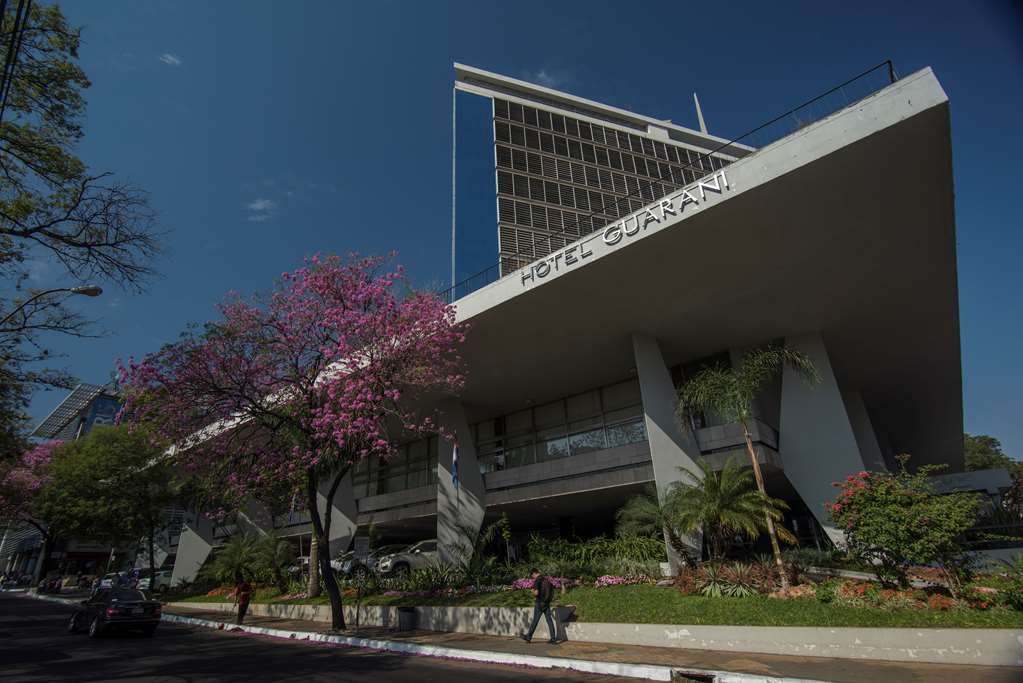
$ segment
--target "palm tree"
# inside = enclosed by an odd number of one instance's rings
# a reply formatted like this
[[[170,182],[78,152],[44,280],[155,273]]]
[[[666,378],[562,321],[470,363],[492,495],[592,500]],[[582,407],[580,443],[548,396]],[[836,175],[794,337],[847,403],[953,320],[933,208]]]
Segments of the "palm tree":
[[[670,545],[680,558],[684,566],[693,567],[695,563],[687,546],[677,531],[679,525],[678,520],[672,517],[672,507],[667,497],[659,499],[653,486],[643,493],[630,498],[616,513],[616,530],[619,535],[628,536],[643,536],[666,537]]]
[[[820,379],[811,360],[803,353],[783,346],[772,345],[747,353],[737,368],[721,365],[705,368],[684,383],[679,392],[677,412],[684,427],[692,429],[694,414],[710,410],[728,421],[739,422],[742,426],[747,448],[759,493],[767,500],[763,478],[749,432],[749,424],[753,417],[752,403],[766,382],[777,376],[787,366],[812,385]],[[783,588],[788,586],[774,521],[765,503],[763,513],[775,561],[780,573]]]
[[[203,569],[203,573],[222,583],[234,582],[238,576],[245,578],[253,578],[260,563],[259,542],[255,536],[245,534],[233,536],[216,552],[211,563]]]
[[[287,568],[292,564],[295,558],[295,550],[292,544],[279,536],[276,532],[272,531],[261,538],[258,547],[259,563],[268,569],[278,590],[283,594],[287,592],[288,586]]]
[[[743,469],[734,459],[729,459],[720,471],[716,471],[704,460],[698,462],[702,476],[684,468],[678,468],[690,479],[674,483],[667,495],[663,507],[666,515],[682,533],[690,533],[701,528],[707,538],[712,559],[718,560],[723,557],[728,539],[740,534],[754,541],[766,527],[767,521],[780,521],[787,506],[783,501],[766,496],[757,490],[750,470]],[[797,539],[782,526],[777,529],[778,535],[786,542],[794,543]]]

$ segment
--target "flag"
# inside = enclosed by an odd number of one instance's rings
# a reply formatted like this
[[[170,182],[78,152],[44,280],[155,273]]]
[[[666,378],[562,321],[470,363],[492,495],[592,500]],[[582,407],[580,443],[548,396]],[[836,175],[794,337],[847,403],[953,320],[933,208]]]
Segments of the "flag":
[[[451,476],[453,485],[457,490],[459,486],[458,463],[458,445],[456,441],[453,446],[451,470]]]

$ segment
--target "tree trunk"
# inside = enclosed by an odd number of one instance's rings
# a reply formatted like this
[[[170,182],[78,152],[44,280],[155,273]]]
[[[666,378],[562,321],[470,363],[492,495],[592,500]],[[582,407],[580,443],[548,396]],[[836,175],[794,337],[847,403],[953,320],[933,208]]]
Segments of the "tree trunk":
[[[156,584],[156,575],[155,557],[154,544],[155,530],[153,522],[150,522],[148,529],[148,556],[150,572],[150,590],[155,590]]]
[[[319,553],[319,547],[318,538],[314,530],[311,536],[309,555],[309,574],[307,586],[307,593],[309,597],[317,597],[320,593]]]
[[[790,587],[781,553],[773,520],[767,511],[765,501],[764,513],[769,537],[775,562],[779,572],[782,590]],[[746,444],[758,489],[762,495],[766,497],[766,491],[761,471],[746,423],[743,420],[742,425]]]
[[[45,576],[44,570],[53,547],[53,543],[49,533],[42,533],[43,541],[40,551],[40,556],[36,565],[32,582],[32,586],[37,586],[41,578]]]
[[[310,469],[307,473],[307,489],[308,503],[312,526],[312,538],[313,548],[322,548],[323,552],[317,552],[317,568],[321,575],[331,607],[332,630],[342,630],[346,629],[341,593],[334,573],[330,565],[329,528],[333,497],[344,471],[338,474],[326,497],[324,520],[320,518],[318,502],[318,487],[316,474]],[[313,552],[311,548],[310,557],[310,574],[313,570]]]
[[[688,547],[679,535],[669,526],[664,527],[669,543],[678,556],[681,561],[683,566],[687,568],[691,568],[695,567],[695,563],[688,550]]]

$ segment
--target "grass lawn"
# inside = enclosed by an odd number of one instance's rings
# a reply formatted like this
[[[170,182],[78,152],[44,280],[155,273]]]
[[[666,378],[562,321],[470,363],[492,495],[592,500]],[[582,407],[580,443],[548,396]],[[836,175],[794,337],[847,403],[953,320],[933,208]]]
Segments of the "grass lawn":
[[[579,621],[623,623],[651,623],[689,625],[727,625],[845,627],[981,628],[1023,628],[1023,612],[1002,610],[955,610],[946,612],[928,609],[889,611],[822,603],[812,599],[780,600],[763,597],[742,598],[683,596],[676,589],[644,585],[602,588],[582,587],[573,589],[559,599],[560,604],[574,604]],[[483,606],[530,607],[533,599],[528,591],[521,590],[446,598],[422,598],[371,596],[364,599],[363,605],[410,606]],[[178,600],[182,602],[232,602],[232,598],[194,596]],[[290,601],[286,604],[327,604],[326,596],[311,599]],[[270,598],[257,599],[253,603],[276,602]]]

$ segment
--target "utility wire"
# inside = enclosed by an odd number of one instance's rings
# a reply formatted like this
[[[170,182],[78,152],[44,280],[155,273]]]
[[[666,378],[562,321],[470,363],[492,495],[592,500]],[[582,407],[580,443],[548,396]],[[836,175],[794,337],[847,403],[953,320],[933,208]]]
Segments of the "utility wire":
[[[27,25],[31,9],[32,0],[19,0],[18,6],[8,45],[8,52],[3,75],[0,85],[0,121],[1,123],[9,96],[12,87],[18,54],[21,48],[23,38]]]

